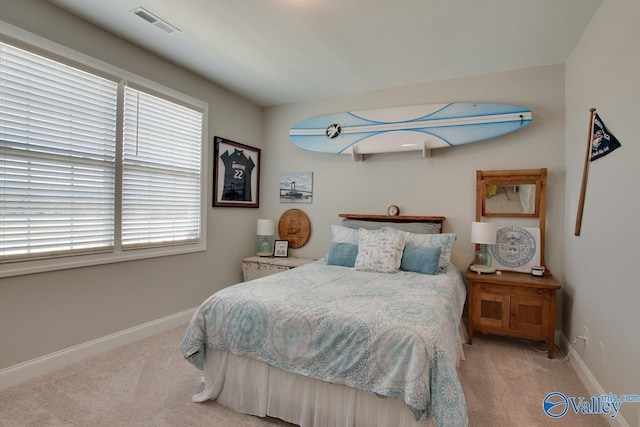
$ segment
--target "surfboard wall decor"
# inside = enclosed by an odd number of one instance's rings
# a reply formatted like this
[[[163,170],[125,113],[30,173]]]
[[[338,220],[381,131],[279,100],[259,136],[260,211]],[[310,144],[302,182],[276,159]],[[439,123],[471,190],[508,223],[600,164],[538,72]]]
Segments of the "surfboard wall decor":
[[[297,123],[290,129],[290,137],[293,143],[304,149],[327,153],[360,155],[378,153],[422,150],[423,154],[432,149],[453,146],[480,141],[503,135],[523,128],[531,122],[532,116],[530,109],[514,105],[486,103],[449,103],[447,104],[434,104],[414,105],[329,114],[308,118]]]

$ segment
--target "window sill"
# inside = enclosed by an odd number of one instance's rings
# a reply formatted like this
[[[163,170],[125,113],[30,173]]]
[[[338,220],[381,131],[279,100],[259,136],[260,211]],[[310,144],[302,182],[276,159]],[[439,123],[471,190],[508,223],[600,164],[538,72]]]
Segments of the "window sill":
[[[25,261],[0,264],[0,278],[10,277],[31,274],[83,267],[153,258],[175,255],[207,251],[206,242],[202,243],[155,248],[144,249],[88,255],[52,258],[43,260]]]

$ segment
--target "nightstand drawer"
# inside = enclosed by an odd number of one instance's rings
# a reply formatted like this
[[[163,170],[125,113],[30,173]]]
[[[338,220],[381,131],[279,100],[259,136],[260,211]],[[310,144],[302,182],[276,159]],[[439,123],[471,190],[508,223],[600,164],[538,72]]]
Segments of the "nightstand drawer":
[[[256,256],[252,257],[243,258],[242,262],[243,272],[243,277],[245,281],[253,280],[259,278],[298,267],[313,261],[312,259],[300,258],[293,258],[261,257]]]

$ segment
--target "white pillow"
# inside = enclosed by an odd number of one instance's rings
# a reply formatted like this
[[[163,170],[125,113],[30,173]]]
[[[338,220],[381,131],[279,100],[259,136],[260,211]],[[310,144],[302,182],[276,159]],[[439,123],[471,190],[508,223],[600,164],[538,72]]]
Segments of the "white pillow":
[[[391,233],[385,233],[380,230],[372,231],[361,229],[358,232],[358,254],[355,263],[356,270],[386,273],[394,273],[398,271],[400,266],[406,237],[405,232]]]
[[[373,221],[349,219],[343,219],[341,225],[346,227],[355,229],[364,228],[370,230],[377,230],[385,227],[394,228],[398,230],[420,234],[431,234],[440,233],[441,225],[437,223],[392,223],[380,221]]]
[[[455,240],[456,240],[456,234],[452,233],[426,234],[420,234],[404,232],[388,227],[384,227],[383,231],[391,234],[406,233],[406,246],[427,247],[441,247],[441,253],[439,261],[439,267],[443,267],[448,265],[451,259],[452,248]]]
[[[358,244],[358,230],[338,225],[331,225],[332,237],[332,243],[341,243]]]

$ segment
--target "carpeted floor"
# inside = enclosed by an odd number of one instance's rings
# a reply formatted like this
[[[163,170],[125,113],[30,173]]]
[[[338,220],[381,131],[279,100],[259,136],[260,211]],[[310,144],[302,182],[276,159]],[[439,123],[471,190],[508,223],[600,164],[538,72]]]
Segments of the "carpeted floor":
[[[289,426],[289,424],[273,419],[264,419],[235,413],[212,401],[201,404],[192,402],[190,396],[201,389],[199,371],[183,359],[179,349],[185,327],[181,327],[111,351],[25,383],[0,391],[0,426],[97,426],[206,426],[226,427]],[[461,362],[459,372],[468,407],[470,426],[608,426],[607,422],[602,418],[591,415],[576,415],[569,412],[562,419],[554,420],[546,416],[542,410],[542,400],[549,392],[558,391],[568,396],[589,397],[586,390],[569,365],[561,360],[561,355],[552,361],[528,344],[513,339],[476,335],[472,346],[464,345],[467,360]]]

